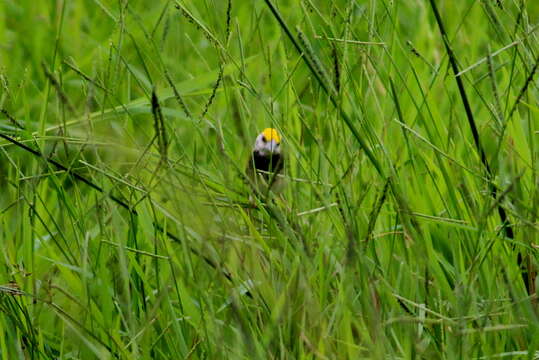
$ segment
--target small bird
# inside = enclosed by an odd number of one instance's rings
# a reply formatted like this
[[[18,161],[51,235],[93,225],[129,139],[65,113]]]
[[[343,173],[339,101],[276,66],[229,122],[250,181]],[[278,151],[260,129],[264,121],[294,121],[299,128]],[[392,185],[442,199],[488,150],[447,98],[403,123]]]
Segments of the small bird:
[[[276,193],[282,189],[284,182],[281,176],[278,176],[282,171],[284,167],[284,157],[281,151],[281,138],[277,130],[273,128],[266,128],[257,136],[247,167],[247,173],[262,194],[266,194],[270,190]]]

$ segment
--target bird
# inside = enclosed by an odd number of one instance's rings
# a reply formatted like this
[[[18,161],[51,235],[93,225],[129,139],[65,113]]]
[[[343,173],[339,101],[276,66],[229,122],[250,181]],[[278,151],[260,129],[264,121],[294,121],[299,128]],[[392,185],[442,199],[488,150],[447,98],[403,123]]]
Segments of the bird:
[[[279,193],[282,189],[284,182],[281,174],[284,168],[284,157],[281,151],[281,137],[278,131],[273,128],[265,128],[256,138],[247,166],[246,172],[256,188],[262,194],[267,196],[270,190],[275,193]]]

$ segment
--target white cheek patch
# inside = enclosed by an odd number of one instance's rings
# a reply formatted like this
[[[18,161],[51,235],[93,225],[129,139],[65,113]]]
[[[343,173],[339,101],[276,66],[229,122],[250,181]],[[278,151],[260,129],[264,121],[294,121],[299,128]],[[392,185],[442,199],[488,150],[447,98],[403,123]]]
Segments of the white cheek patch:
[[[262,135],[259,135],[256,140],[254,146],[254,150],[262,151],[263,148],[264,150],[265,145],[262,139]]]
[[[278,152],[279,150],[279,144],[278,144],[273,140],[268,143],[268,146],[267,146],[270,152]]]
[[[264,141],[263,136],[261,133],[257,138],[254,145],[253,150],[254,151],[258,152],[260,155],[264,156],[268,155],[272,153],[280,153],[280,144],[276,143],[274,140],[268,141]]]

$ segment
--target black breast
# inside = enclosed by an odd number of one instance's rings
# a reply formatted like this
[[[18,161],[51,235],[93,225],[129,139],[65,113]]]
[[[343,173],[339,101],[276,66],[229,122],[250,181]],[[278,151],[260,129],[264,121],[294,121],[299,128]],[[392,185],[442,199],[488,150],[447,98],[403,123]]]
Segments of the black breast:
[[[280,172],[283,166],[282,157],[278,154],[274,154],[267,156],[262,156],[257,153],[259,152],[253,152],[252,156],[252,160],[255,167],[258,170],[269,172]],[[268,177],[268,174],[264,174],[265,177]]]

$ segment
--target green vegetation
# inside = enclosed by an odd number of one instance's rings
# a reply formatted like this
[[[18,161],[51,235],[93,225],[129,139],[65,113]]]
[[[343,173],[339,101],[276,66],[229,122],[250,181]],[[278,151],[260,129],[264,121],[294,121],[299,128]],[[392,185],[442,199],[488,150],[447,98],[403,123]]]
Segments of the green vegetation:
[[[0,359],[316,359],[399,358],[446,359],[534,358],[539,350],[539,306],[535,289],[539,235],[539,90],[537,86],[539,51],[539,2],[520,0],[414,0],[176,0],[148,1],[106,0],[52,1],[6,0],[0,2],[0,337]],[[275,127],[283,134],[288,185],[281,197],[254,197],[243,173],[256,135],[265,127]]]

